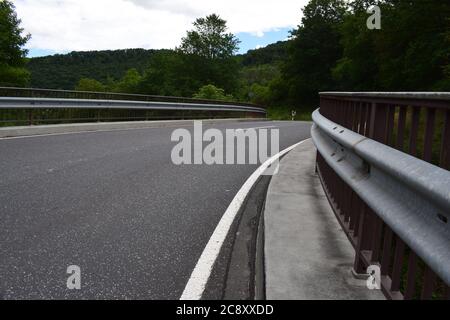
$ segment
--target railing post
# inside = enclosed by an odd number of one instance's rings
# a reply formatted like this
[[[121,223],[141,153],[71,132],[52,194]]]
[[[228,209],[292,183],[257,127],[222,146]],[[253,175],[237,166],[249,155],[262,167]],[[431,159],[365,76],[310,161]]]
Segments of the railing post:
[[[370,128],[369,137],[381,143],[385,143],[387,139],[387,128],[388,110],[388,106],[384,104],[378,104],[374,102],[372,104],[370,122],[371,120]]]
[[[366,266],[363,259],[363,253],[370,250],[372,239],[370,230],[372,225],[372,218],[370,215],[369,209],[366,204],[362,203],[361,208],[361,212],[359,222],[359,227],[357,239],[356,251],[354,267],[354,271],[358,274],[366,274]]]
[[[444,125],[442,141],[441,146],[441,156],[440,163],[441,167],[445,169],[450,170],[450,110],[445,111],[444,121]]]
[[[30,126],[33,125],[33,109],[29,109],[28,112],[28,122]]]

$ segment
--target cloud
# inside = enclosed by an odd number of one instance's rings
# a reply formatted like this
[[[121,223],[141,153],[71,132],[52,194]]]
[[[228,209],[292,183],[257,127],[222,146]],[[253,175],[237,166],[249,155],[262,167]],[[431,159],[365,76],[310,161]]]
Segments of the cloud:
[[[226,1],[218,0],[197,0],[193,1],[179,0],[28,0],[15,0],[15,4],[25,32],[32,34],[32,38],[26,47],[33,49],[42,49],[56,51],[117,49],[124,48],[173,48],[179,44],[186,31],[192,28],[192,23],[196,18],[212,13],[217,13],[228,22],[230,32],[237,33],[248,33],[258,36],[264,36],[264,33],[282,28],[292,28],[299,23],[301,16],[301,9],[308,0],[286,0],[282,1],[264,0],[230,0]]]
[[[193,6],[192,2],[181,0],[124,0],[130,2],[131,2],[146,9],[155,10],[159,10],[191,16],[199,16],[204,13],[202,9],[198,7]]]
[[[264,37],[264,32],[262,31],[257,31],[256,33],[255,31],[255,36],[260,38]]]

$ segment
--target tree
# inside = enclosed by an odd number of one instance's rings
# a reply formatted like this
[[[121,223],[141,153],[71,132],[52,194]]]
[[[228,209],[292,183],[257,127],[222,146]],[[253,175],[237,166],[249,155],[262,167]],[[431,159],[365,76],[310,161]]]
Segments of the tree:
[[[369,30],[366,25],[367,17],[368,19],[367,8],[371,6],[370,0],[357,0],[350,3],[351,10],[344,18],[344,20],[340,27],[341,40],[341,44],[343,51],[343,55],[331,71],[336,84],[335,87],[337,90],[360,91],[369,91],[374,90],[378,87],[376,77],[378,67],[376,61],[375,47],[377,40],[381,35],[380,31]]]
[[[159,95],[182,96],[191,97],[198,89],[202,84],[199,80],[194,77],[195,72],[194,67],[183,54],[177,51],[162,51],[154,55],[149,61],[147,70],[145,72],[139,88],[141,93]]]
[[[226,20],[221,19],[216,13],[203,18],[197,19],[194,23],[194,30],[188,31],[186,36],[182,40],[181,46],[176,50],[182,54],[183,63],[187,66],[188,73],[180,76],[191,78],[194,83],[200,84],[196,89],[204,85],[213,84],[218,87],[224,88],[226,92],[236,92],[238,84],[236,77],[239,67],[239,65],[233,55],[238,49],[239,40],[232,34],[227,32]]]
[[[444,55],[446,59],[446,63],[444,63],[443,70],[444,75],[443,79],[442,79],[435,84],[434,89],[438,91],[450,91],[450,30],[446,32],[445,40],[446,46],[446,50],[444,51]]]
[[[102,92],[106,92],[106,86],[104,85],[100,82],[94,79],[85,78],[81,78],[75,88],[75,90],[80,91]]]
[[[222,100],[225,101],[232,101],[234,96],[230,95],[226,95],[224,90],[220,88],[218,88],[213,85],[209,84],[209,85],[204,86],[199,89],[198,93],[194,94],[193,97],[197,99]]]
[[[445,76],[443,67],[449,61],[447,56],[449,45],[445,38],[445,31],[450,29],[450,1],[416,1],[412,2],[407,0],[387,0],[381,7],[383,18],[383,30],[390,32],[382,32],[377,40],[376,47],[378,67],[377,81],[381,84],[381,89],[400,91],[425,91],[434,90],[435,84]]]
[[[268,106],[271,102],[271,94],[270,85],[274,80],[280,76],[280,72],[279,63],[275,62],[270,64],[257,64],[253,66],[246,66],[242,68],[239,74],[240,88],[238,97],[242,100],[246,101],[249,100],[256,104]]]
[[[141,74],[135,69],[133,68],[128,70],[122,79],[116,84],[114,86],[112,91],[124,93],[139,93],[139,87],[141,83],[142,79],[142,78]]]
[[[308,105],[313,106],[318,103],[318,91],[329,90],[334,88],[334,81],[331,72],[336,63],[342,56],[342,47],[340,43],[341,38],[340,31],[340,27],[347,10],[347,6],[345,0],[311,0],[308,5],[304,8],[304,14],[301,25],[295,30],[291,32],[292,41],[289,48],[289,56],[282,70],[282,81],[273,87],[283,91],[274,93],[275,96],[281,97],[285,96],[285,104],[300,106]]]
[[[198,18],[194,23],[195,30],[188,31],[187,36],[182,39],[182,43],[179,49],[186,54],[191,54],[200,56],[209,59],[226,59],[232,57],[238,49],[239,40],[231,33],[226,33],[227,30],[226,21],[222,19],[215,13],[204,18]]]
[[[28,83],[29,73],[25,68],[27,50],[23,48],[26,43],[30,38],[30,35],[22,36],[23,30],[20,26],[21,21],[17,16],[14,5],[8,0],[0,1],[0,81],[0,85],[5,86],[24,86]]]
[[[426,1],[390,0],[378,1],[382,14],[382,30],[370,30],[366,27],[367,9],[374,2],[367,0],[354,0],[351,4],[351,10],[345,17],[340,29],[343,54],[337,65],[333,69],[333,75],[336,81],[336,89],[352,91],[415,91],[448,90],[448,81],[446,81],[445,66],[449,61],[449,42],[445,35],[445,31],[449,28],[450,5],[449,1]]]

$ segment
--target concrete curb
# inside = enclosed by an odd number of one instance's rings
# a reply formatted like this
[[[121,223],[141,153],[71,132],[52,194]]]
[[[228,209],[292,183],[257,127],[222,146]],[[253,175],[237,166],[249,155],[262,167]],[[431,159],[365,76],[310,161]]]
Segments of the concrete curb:
[[[75,133],[82,132],[89,132],[115,130],[139,129],[150,128],[160,128],[176,126],[184,126],[193,124],[193,120],[170,120],[166,121],[144,121],[122,122],[94,123],[66,124],[30,126],[10,127],[0,128],[0,138],[53,134]],[[270,121],[265,118],[239,118],[237,119],[212,119],[202,120],[204,124],[235,122]]]
[[[299,300],[381,300],[385,298],[380,290],[369,290],[366,286],[366,281],[355,279],[351,273],[354,260],[355,252],[335,216],[324,193],[320,181],[315,173],[315,164],[316,150],[311,139],[294,149],[281,160],[279,173],[272,177],[268,190],[264,212],[264,251],[266,298],[270,300],[274,299]]]

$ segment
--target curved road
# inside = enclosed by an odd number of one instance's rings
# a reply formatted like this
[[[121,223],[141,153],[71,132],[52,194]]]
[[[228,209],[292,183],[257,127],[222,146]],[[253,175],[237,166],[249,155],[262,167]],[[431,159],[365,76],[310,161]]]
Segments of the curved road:
[[[144,129],[70,134],[0,140],[0,299],[178,299],[182,292],[206,244],[229,204],[242,185],[258,166],[252,165],[197,165],[177,166],[171,163],[171,151],[175,143],[170,140],[174,128],[150,128]],[[243,122],[214,124],[215,129],[275,126],[280,129],[280,150],[309,137],[310,124],[297,122]],[[66,270],[69,265],[80,265],[82,276],[82,290],[70,290],[66,288],[67,277]]]

